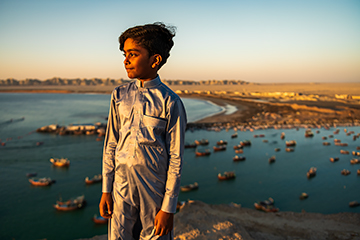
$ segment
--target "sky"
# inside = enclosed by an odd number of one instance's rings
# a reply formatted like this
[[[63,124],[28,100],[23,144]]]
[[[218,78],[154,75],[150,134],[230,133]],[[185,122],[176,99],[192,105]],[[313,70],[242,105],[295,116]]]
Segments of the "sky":
[[[44,80],[56,77],[72,79],[77,78],[95,78],[128,79],[123,64],[124,57],[119,50],[118,38],[122,32],[131,27],[159,21],[177,28],[175,43],[168,61],[159,72],[160,78],[170,80],[241,80],[254,83],[309,82],[360,82],[360,0],[212,0],[203,1],[189,0],[174,1],[150,0],[116,1],[104,0],[0,0],[0,79],[14,78],[21,81],[26,78]]]

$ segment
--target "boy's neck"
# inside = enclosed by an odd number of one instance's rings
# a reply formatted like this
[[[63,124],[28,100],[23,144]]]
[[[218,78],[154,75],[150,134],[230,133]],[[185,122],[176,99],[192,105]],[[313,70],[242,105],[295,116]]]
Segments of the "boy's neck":
[[[140,86],[143,87],[144,87],[144,82],[150,81],[156,78],[157,78],[157,74],[154,78],[146,79],[138,79],[140,82]]]

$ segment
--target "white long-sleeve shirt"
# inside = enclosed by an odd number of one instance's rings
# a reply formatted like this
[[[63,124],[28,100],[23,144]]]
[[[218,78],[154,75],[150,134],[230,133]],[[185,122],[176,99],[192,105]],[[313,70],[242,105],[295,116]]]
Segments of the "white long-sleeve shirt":
[[[103,180],[102,191],[120,195],[121,199],[133,205],[135,190],[143,189],[141,195],[146,198],[162,198],[161,209],[166,212],[175,213],[179,190],[184,146],[184,138],[187,120],[184,106],[180,98],[157,77],[150,81],[145,81],[142,87],[140,79],[117,87],[112,93],[108,122],[103,152]],[[136,181],[130,180],[135,178]]]

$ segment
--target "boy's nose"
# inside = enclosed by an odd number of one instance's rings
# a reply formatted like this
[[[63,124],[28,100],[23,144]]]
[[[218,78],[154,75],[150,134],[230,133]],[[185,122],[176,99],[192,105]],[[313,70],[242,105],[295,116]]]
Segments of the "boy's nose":
[[[124,61],[124,65],[128,65],[129,63],[129,61],[127,57],[125,57]]]

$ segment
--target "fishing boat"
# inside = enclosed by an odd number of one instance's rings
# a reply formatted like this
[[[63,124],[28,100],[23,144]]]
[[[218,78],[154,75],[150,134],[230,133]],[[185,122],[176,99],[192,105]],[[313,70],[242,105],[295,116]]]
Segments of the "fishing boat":
[[[231,135],[231,138],[237,138],[238,134],[236,133],[235,133]]]
[[[95,176],[90,179],[91,178],[87,177],[85,179],[85,183],[88,184],[92,184],[102,182],[102,174],[96,174],[98,175],[93,175]]]
[[[335,162],[339,160],[339,157],[330,157],[330,161],[333,162]]]
[[[241,141],[240,144],[242,146],[251,146],[251,141],[249,140],[243,140],[245,141]]]
[[[235,150],[242,149],[244,147],[242,146],[239,144],[240,145],[236,145],[232,148]]]
[[[268,160],[269,163],[274,163],[276,160],[276,156],[271,156]]]
[[[285,134],[286,133],[282,132],[280,138],[283,139],[285,138]]]
[[[202,152],[198,151],[195,152],[195,155],[198,156],[208,156],[212,153],[207,149],[206,150]]]
[[[92,219],[94,223],[99,224],[106,224],[108,223],[108,219],[101,217],[103,216],[97,216],[96,213]]]
[[[55,183],[55,180],[50,179],[52,178],[47,178],[45,177],[43,178],[30,178],[29,181],[33,186],[50,186],[51,184]]]
[[[197,140],[193,141],[196,143],[194,144],[201,145],[208,145],[209,143],[210,142],[206,139],[201,139],[203,140]]]
[[[294,150],[294,148],[288,148],[290,147],[284,149],[286,150],[284,151],[289,152],[293,152]]]
[[[343,154],[349,154],[349,151],[345,150],[340,150],[340,153]]]
[[[274,201],[271,197],[267,200],[262,201],[258,202],[255,202],[254,205],[257,210],[261,210],[265,212],[277,212],[280,210],[274,206]]]
[[[360,175],[360,169],[357,169],[357,175]]]
[[[360,152],[352,151],[352,155],[355,156],[360,156]]]
[[[217,142],[217,145],[222,146],[223,145],[227,145],[227,141],[221,140]]]
[[[294,140],[289,140],[291,141],[286,141],[286,146],[290,147],[291,146],[296,146],[297,142]]]
[[[328,146],[332,144],[329,142],[324,142],[322,143],[324,146]]]
[[[235,172],[231,171],[232,172],[224,172],[223,174],[219,173],[218,175],[218,179],[221,180],[228,180],[233,179],[237,176],[235,176]]]
[[[304,192],[302,194],[301,192],[300,198],[299,196],[300,200],[304,200],[304,199],[308,198],[308,194]]]
[[[317,168],[313,167],[311,167],[307,173],[307,178],[311,178],[316,176]]]
[[[188,144],[190,143],[184,145],[185,148],[196,148],[197,146],[197,144],[195,143]]]
[[[357,201],[352,201],[350,202],[349,203],[349,207],[355,207],[360,206],[360,203]]]
[[[350,163],[353,164],[359,164],[360,162],[360,160],[356,158],[354,158],[350,160]]]
[[[238,149],[234,151],[236,152],[234,153],[243,153],[243,149]]]
[[[218,146],[213,146],[214,151],[222,151],[226,150],[226,145],[222,145]]]
[[[197,182],[195,182],[195,183],[179,187],[181,188],[179,189],[183,192],[186,192],[194,190],[197,190],[199,187]]]
[[[53,165],[53,166],[58,167],[69,167],[70,163],[70,161],[66,158],[51,158],[50,161]]]
[[[350,174],[351,172],[349,170],[345,169],[344,168],[341,172],[342,175],[346,176]]]
[[[246,160],[246,157],[244,156],[239,156],[237,155],[233,157],[233,161],[242,161]]]
[[[82,196],[79,196],[74,199],[69,199],[67,202],[57,201],[55,205],[54,203],[54,208],[55,208],[60,211],[72,211],[78,209],[80,209],[84,207],[86,203],[84,195],[80,195]]]
[[[275,148],[274,151],[277,152],[281,150],[280,148]]]
[[[313,137],[314,135],[311,129],[307,129],[305,132],[305,137]]]

